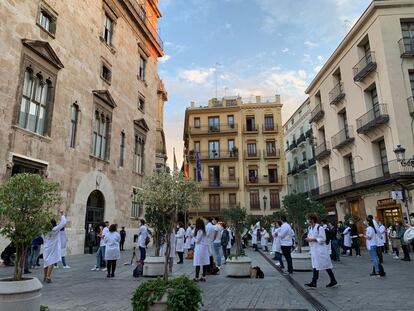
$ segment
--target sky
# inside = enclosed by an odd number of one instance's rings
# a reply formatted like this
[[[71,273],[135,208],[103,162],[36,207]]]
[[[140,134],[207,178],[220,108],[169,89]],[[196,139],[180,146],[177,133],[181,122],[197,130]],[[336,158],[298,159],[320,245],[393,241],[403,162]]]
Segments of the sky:
[[[166,139],[169,166],[173,168],[173,147],[175,150],[178,164],[180,168],[183,156],[183,129],[185,109],[193,100],[197,105],[206,105],[208,100],[216,96],[216,80],[218,97],[238,95],[249,98],[257,95],[268,96],[281,95],[282,107],[282,122],[286,121],[295,110],[306,98],[305,89],[353,25],[372,0],[174,0],[160,0],[159,5],[162,17],[159,21],[159,33],[164,42],[164,56],[159,61],[159,74],[165,83],[168,95],[164,116],[164,128]]]

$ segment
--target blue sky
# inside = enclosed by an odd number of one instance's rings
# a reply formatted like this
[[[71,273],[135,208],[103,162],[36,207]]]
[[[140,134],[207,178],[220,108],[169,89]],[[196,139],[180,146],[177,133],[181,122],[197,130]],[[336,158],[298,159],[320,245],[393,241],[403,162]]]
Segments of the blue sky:
[[[284,122],[306,97],[304,93],[305,88],[372,0],[183,0],[160,0],[159,5],[163,16],[159,21],[160,34],[164,42],[165,55],[159,62],[159,73],[166,85],[169,99],[165,108],[165,129],[170,167],[173,159],[172,149],[176,148],[177,162],[181,163],[183,146],[182,142],[183,124],[185,108],[193,101],[200,105],[206,104],[209,98],[215,97],[215,78],[217,77],[217,86],[218,98],[227,95],[240,95],[245,98],[255,95],[270,96],[280,94],[283,105],[282,116]]]

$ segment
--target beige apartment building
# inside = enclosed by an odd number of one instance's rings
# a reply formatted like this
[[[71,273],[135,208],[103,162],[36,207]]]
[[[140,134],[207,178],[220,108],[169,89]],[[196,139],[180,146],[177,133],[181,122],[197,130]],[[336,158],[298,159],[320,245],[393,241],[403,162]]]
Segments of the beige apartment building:
[[[269,98],[263,98],[258,96],[253,100],[245,100],[239,97],[226,97],[220,100],[213,99],[208,102],[208,106],[196,107],[194,103],[186,109],[184,131],[185,155],[189,162],[189,177],[197,180],[196,159],[198,153],[201,166],[201,185],[203,192],[202,205],[196,210],[191,210],[189,216],[193,218],[197,216],[219,216],[221,210],[230,206],[238,205],[247,209],[249,214],[260,215],[269,214],[280,208],[280,198],[285,186],[285,177],[283,143],[283,132],[281,126],[281,109],[280,96]]]
[[[144,176],[155,169],[164,170],[166,154],[163,126],[163,108],[167,93],[157,73],[157,59],[163,55],[163,46],[157,32],[157,20],[160,16],[157,0],[100,0],[94,1],[26,0],[22,1],[1,1],[0,6],[0,55],[0,182],[7,180],[10,176],[23,172],[37,173],[60,183],[65,211],[68,216],[67,232],[69,237],[68,246],[70,254],[84,253],[86,231],[105,220],[125,227],[128,231],[127,244],[132,245],[132,237],[144,212],[135,199]]]
[[[314,197],[323,203],[333,219],[343,220],[345,214],[351,214],[362,219],[369,214],[376,215],[387,224],[397,220],[407,221],[410,213],[414,212],[412,200],[414,184],[414,168],[397,160],[395,150],[398,144],[405,148],[408,156],[414,155],[413,103],[414,87],[414,0],[390,0],[388,1],[373,1],[331,56],[306,90],[311,102],[311,120],[316,141],[315,156],[317,160],[317,170],[319,185],[319,193]],[[394,190],[406,193],[404,200]]]

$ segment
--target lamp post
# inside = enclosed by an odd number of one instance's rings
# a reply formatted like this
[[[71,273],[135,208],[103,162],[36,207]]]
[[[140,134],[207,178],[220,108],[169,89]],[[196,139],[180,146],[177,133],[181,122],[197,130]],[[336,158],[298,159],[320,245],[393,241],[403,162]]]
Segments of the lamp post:
[[[405,159],[405,155],[406,149],[401,146],[402,145],[397,145],[397,148],[393,149],[396,156],[397,160],[401,165],[403,167],[414,167],[414,155],[413,157],[409,159]],[[404,190],[403,197],[403,202],[405,203],[406,211],[406,220],[403,216],[403,220],[404,222],[404,219],[406,223],[410,223],[409,219],[408,198],[408,194],[409,194],[408,190],[402,183],[398,183],[403,189]]]
[[[265,215],[266,213],[266,207],[267,201],[267,197],[264,193],[263,199],[264,209],[264,216],[267,216]]]

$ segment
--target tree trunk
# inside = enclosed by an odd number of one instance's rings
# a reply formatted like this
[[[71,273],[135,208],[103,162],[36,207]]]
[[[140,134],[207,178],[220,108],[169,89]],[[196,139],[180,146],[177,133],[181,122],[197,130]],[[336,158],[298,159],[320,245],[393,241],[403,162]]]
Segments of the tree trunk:
[[[27,248],[26,246],[22,244],[18,244],[16,250],[16,260],[15,265],[14,278],[12,278],[16,281],[18,281],[22,279],[22,274],[23,274],[26,257],[27,252]]]
[[[235,234],[235,242],[236,252],[236,256],[240,256],[241,254],[241,234],[239,229],[236,229]]]
[[[160,254],[160,232],[157,230],[156,229],[154,236],[155,246],[154,244],[155,248],[155,255],[157,258]]]
[[[168,281],[168,268],[169,260],[171,249],[170,245],[171,239],[171,233],[173,232],[175,223],[175,214],[171,215],[170,216],[170,223],[168,227],[168,231],[166,234],[166,250],[165,255],[164,272],[164,276],[163,277],[165,285]]]

